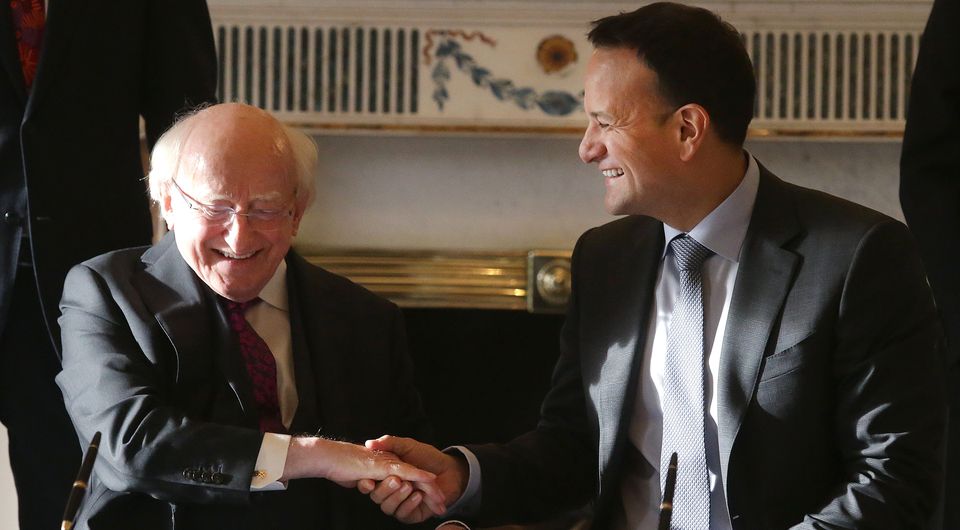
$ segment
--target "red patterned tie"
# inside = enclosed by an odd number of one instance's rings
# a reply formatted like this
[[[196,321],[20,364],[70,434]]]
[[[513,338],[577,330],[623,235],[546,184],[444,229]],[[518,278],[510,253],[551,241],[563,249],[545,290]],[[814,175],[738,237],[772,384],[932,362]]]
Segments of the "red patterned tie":
[[[286,429],[282,423],[278,397],[276,361],[268,346],[245,318],[245,313],[248,308],[260,302],[258,298],[244,303],[225,300],[224,305],[231,328],[237,336],[241,354],[245,362],[247,371],[252,382],[254,398],[260,414],[259,423],[261,432],[285,433]]]
[[[32,85],[37,69],[43,40],[44,20],[44,0],[9,0],[11,9],[20,60],[26,87],[29,89]]]

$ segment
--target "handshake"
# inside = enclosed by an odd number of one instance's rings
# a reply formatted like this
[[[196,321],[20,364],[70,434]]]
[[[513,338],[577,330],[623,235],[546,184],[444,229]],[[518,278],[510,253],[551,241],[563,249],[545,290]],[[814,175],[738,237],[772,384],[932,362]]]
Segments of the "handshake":
[[[324,477],[344,487],[355,487],[379,506],[383,512],[405,523],[418,523],[445,513],[447,508],[464,493],[469,475],[467,463],[464,459],[442,452],[431,446],[412,439],[387,435],[375,440],[368,440],[364,446],[318,438],[292,438],[281,481],[309,477]]]

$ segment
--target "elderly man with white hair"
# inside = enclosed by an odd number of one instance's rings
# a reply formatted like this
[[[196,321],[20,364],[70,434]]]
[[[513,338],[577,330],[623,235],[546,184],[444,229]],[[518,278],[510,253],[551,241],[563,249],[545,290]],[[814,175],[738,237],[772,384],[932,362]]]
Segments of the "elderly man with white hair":
[[[121,250],[100,256],[75,267],[68,276],[62,301],[63,369],[57,379],[81,441],[88,442],[99,430],[103,435],[86,505],[81,511],[77,528],[284,528],[365,529],[390,528],[395,524],[360,494],[348,488],[361,479],[384,480],[409,493],[412,501],[443,505],[433,475],[402,462],[389,453],[372,452],[351,443],[388,432],[422,436],[428,427],[413,383],[401,315],[396,306],[337,276],[310,264],[290,248],[303,214],[312,198],[316,148],[308,137],[282,125],[266,112],[239,103],[211,106],[179,121],[159,141],[153,151],[150,190],[171,232],[153,247]]]

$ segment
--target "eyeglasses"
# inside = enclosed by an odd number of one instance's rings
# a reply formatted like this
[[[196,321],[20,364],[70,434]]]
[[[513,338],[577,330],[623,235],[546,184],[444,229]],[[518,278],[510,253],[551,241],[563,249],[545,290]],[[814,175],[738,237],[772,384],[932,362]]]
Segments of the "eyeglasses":
[[[240,212],[229,206],[220,206],[205,204],[198,201],[185,192],[174,179],[170,180],[186,203],[187,207],[198,214],[203,222],[209,225],[220,225],[225,226],[235,221],[237,216],[243,216],[252,228],[262,230],[275,230],[280,228],[285,221],[293,216],[293,209],[288,207],[281,209],[253,209],[247,212]],[[296,190],[293,196],[296,197]]]

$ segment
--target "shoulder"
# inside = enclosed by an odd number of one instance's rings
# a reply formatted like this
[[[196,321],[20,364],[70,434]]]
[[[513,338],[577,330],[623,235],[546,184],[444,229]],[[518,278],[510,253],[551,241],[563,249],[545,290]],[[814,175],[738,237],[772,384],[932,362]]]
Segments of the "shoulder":
[[[313,262],[296,252],[292,251],[288,254],[287,261],[290,272],[291,281],[296,282],[296,287],[299,292],[306,293],[310,296],[317,296],[332,300],[343,310],[366,312],[374,311],[383,312],[390,312],[398,310],[395,304],[360,285],[342,276],[329,271]]]
[[[650,217],[633,215],[619,218],[615,220],[588,230],[581,235],[578,241],[578,245],[600,245],[612,243],[620,243],[648,236],[662,230],[662,223]]]
[[[120,280],[128,278],[145,267],[141,257],[152,247],[146,246],[122,249],[108,252],[89,259],[80,263],[72,268],[68,277],[86,276],[91,275],[114,280]]]
[[[906,226],[901,222],[887,215],[870,208],[830,194],[783,181],[764,169],[764,171],[751,224],[774,224],[792,216],[796,218],[799,230],[803,233],[805,239],[826,243],[830,242],[843,243],[857,241],[876,231],[909,234]]]
[[[662,247],[663,241],[663,224],[658,220],[645,216],[626,216],[588,230],[581,235],[574,249],[574,261],[582,261],[582,258],[589,256],[591,260],[607,261],[625,253],[633,253],[649,247]]]

